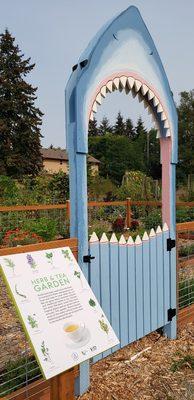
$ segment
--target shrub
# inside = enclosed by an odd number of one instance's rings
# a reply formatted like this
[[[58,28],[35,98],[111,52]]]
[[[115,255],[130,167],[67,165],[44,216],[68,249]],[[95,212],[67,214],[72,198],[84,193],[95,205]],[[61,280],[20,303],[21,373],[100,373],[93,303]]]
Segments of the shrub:
[[[43,241],[41,237],[35,233],[34,233],[20,229],[21,228],[15,228],[17,229],[9,230],[7,231],[4,236],[2,240],[2,246],[5,247],[14,247],[18,245],[33,244],[38,243]]]
[[[186,222],[191,220],[189,213],[189,211],[190,211],[188,207],[186,209],[186,207],[184,208],[178,208],[176,212],[176,219],[177,223]]]
[[[115,232],[119,233],[123,232],[125,225],[125,219],[121,216],[119,216],[119,218],[118,216],[112,224],[112,228],[114,233]]]
[[[44,217],[43,217],[36,220],[30,220],[26,222],[25,223],[25,229],[26,227],[29,231],[34,233],[42,237],[45,241],[49,241],[54,239],[56,237],[57,231],[57,222],[48,218]]]
[[[105,221],[93,221],[93,222],[89,227],[89,235],[91,235],[94,231],[100,240],[103,233],[109,234],[111,229],[111,226],[109,222]]]
[[[153,228],[156,229],[158,225],[161,225],[162,223],[161,211],[157,209],[148,213],[148,215],[143,218],[143,222],[146,230],[149,230]]]
[[[133,220],[131,221],[131,225],[130,229],[133,231],[137,230],[139,226],[139,221],[137,220]]]
[[[18,389],[26,385],[26,374],[28,379],[31,383],[36,380],[38,376],[41,377],[41,372],[39,367],[34,357],[30,357],[27,361],[25,357],[21,357],[21,358],[15,361],[9,361],[6,365],[2,375],[0,378],[0,396],[4,396],[5,394],[9,394],[13,392],[14,391],[13,387],[17,387],[17,389]]]

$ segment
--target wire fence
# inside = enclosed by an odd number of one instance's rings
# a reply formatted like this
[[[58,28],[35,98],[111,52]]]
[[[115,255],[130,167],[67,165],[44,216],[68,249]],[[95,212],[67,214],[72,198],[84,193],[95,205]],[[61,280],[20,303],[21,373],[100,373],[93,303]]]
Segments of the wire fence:
[[[178,306],[180,311],[179,314],[179,323],[180,325],[185,323],[185,321],[194,321],[194,222],[192,223],[177,224],[177,238],[178,246],[177,244],[178,260],[178,271],[177,275],[178,283],[177,287],[178,293]]]

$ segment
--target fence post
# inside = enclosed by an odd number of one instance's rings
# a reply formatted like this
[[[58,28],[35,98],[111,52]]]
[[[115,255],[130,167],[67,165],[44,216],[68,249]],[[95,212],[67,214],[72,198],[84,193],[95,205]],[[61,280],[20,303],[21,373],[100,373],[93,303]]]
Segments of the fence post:
[[[131,200],[132,199],[128,198],[126,200],[127,204],[126,202],[126,212],[127,210],[126,215],[127,213],[126,217],[128,218],[126,218],[127,222],[127,228],[130,228],[131,226],[131,213],[132,215],[131,208]]]
[[[55,377],[51,379],[51,385],[50,394],[51,400],[74,400],[75,398],[74,392],[75,370],[73,367],[72,369],[60,374]]]
[[[67,216],[68,220],[70,220],[70,200],[66,200],[66,204]]]

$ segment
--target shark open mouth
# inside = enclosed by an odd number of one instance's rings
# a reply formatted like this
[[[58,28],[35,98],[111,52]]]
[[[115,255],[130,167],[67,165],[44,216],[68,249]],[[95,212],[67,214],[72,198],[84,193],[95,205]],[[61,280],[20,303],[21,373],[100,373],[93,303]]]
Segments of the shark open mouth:
[[[94,119],[94,113],[96,113],[98,108],[102,103],[103,100],[108,94],[118,90],[121,92],[123,91],[127,94],[132,93],[133,98],[138,97],[139,102],[143,102],[144,108],[148,108],[148,114],[151,114],[155,127],[157,131],[157,138],[162,136],[166,137],[170,137],[171,135],[170,125],[167,114],[163,105],[159,97],[153,88],[138,77],[138,79],[133,76],[121,75],[108,80],[99,87],[95,95],[91,104],[89,115],[89,119],[92,120]]]

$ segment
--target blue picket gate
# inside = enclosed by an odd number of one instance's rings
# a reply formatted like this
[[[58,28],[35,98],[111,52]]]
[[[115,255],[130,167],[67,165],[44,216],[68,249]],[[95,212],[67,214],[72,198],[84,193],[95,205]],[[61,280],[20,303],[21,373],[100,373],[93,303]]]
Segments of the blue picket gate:
[[[149,235],[145,232],[141,240],[139,235],[134,242],[131,236],[126,243],[123,234],[118,242],[114,233],[109,241],[105,233],[100,240],[94,232],[89,241],[90,254],[95,258],[91,260],[89,275],[89,282],[95,294],[112,326],[120,340],[120,345],[95,357],[94,362],[125,346],[155,330],[164,326],[168,323],[168,310],[170,307],[170,267],[169,262],[170,258],[167,249],[167,239],[169,236],[169,230],[166,223],[162,230],[159,226],[155,232],[153,228]]]

